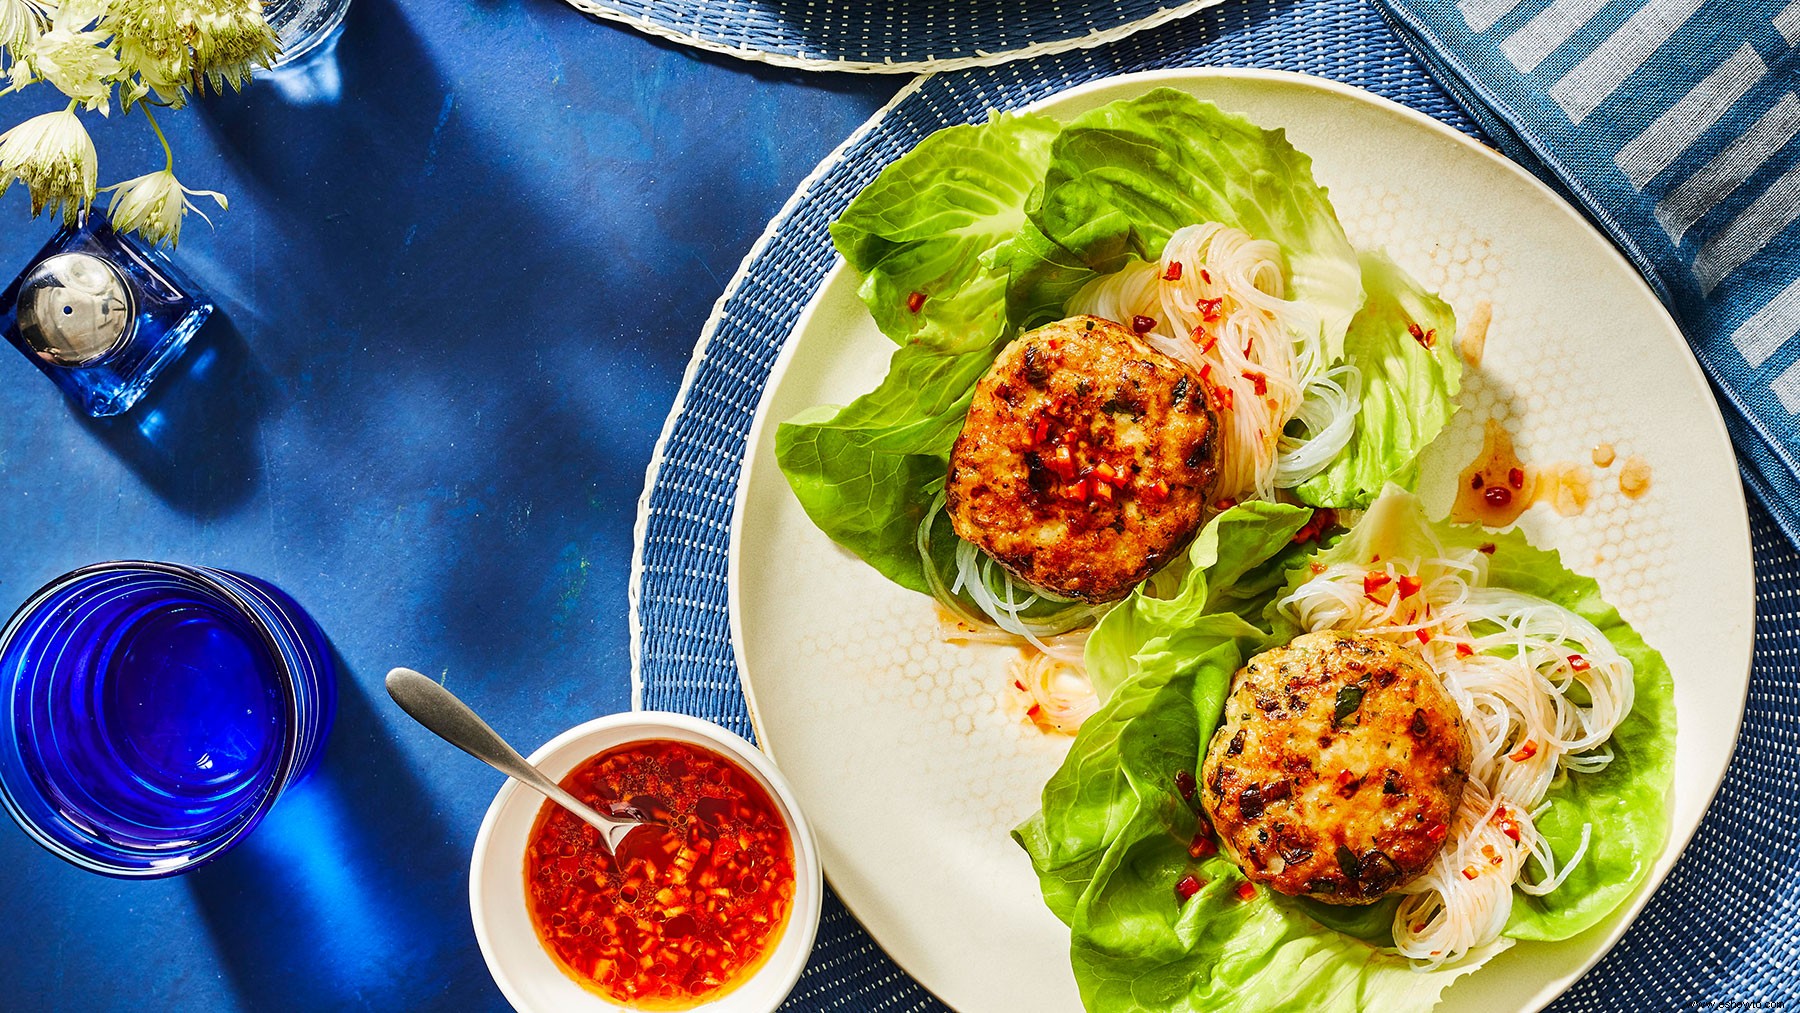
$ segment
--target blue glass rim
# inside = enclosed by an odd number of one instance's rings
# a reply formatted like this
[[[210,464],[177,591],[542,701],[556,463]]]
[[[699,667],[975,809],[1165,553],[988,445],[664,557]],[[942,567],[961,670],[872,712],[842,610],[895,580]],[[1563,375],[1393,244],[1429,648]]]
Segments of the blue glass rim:
[[[60,594],[92,578],[121,573],[144,572],[185,582],[221,599],[255,631],[279,676],[278,685],[287,713],[283,728],[281,754],[259,798],[217,834],[180,855],[178,860],[159,852],[134,849],[103,841],[77,831],[73,836],[88,837],[100,848],[123,855],[141,856],[142,865],[106,861],[103,857],[71,847],[40,824],[14,794],[19,790],[43,798],[34,785],[15,786],[7,781],[8,764],[0,763],[0,800],[15,823],[44,849],[86,871],[121,879],[154,879],[182,874],[217,857],[255,829],[285,791],[303,762],[305,722],[297,689],[306,675],[296,669],[291,652],[282,647],[286,634],[276,631],[266,614],[268,607],[251,598],[254,588],[237,575],[217,569],[146,560],[118,560],[87,565],[50,580],[31,595],[14,612],[0,632],[0,657],[4,657],[22,631],[38,617],[38,611]],[[18,670],[0,671],[0,688],[9,692],[20,676]],[[0,747],[15,748],[16,730],[6,727]],[[11,723],[12,709],[9,705],[0,721]]]

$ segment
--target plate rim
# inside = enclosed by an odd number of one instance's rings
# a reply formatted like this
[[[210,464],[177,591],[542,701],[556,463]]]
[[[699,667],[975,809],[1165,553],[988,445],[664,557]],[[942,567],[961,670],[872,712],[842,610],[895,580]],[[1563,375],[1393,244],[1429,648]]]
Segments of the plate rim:
[[[1667,307],[1609,238],[1544,182],[1496,150],[1422,112],[1369,91],[1328,78],[1282,70],[1209,66],[1169,68],[1101,76],[1011,108],[1007,111],[1033,111],[1122,85],[1144,84],[1144,91],[1163,83],[1200,80],[1259,81],[1316,90],[1394,114],[1447,140],[1525,183],[1575,226],[1599,240],[1604,252],[1657,311],[1659,322],[1679,340],[1677,359],[1700,389],[1712,393],[1708,378]],[[1714,803],[1737,754],[1748,700],[1755,645],[1755,575],[1748,508],[1742,483],[1736,483],[1726,495],[1728,511],[1741,536],[1742,555],[1747,564],[1738,596],[1749,622],[1743,633],[1743,693],[1734,703],[1729,749],[1707,788],[1699,819],[1685,829],[1670,824],[1668,841],[1646,877],[1622,907],[1608,916],[1612,929],[1576,971],[1554,985],[1555,993],[1524,1009],[1532,1013],[1544,1009],[1579,981],[1616,947],[1678,864]],[[740,459],[727,540],[727,613],[735,672],[759,746],[774,757],[747,669],[743,626],[741,550],[750,479],[767,425],[771,398],[790,366],[802,334],[820,307],[822,294],[849,266],[838,256],[788,333],[762,387]],[[1716,395],[1706,399],[1714,435],[1736,456]],[[925,79],[920,79],[872,116],[849,140],[860,137]],[[634,702],[639,687],[636,594],[632,606]],[[850,899],[839,893],[839,900],[879,945],[881,940]],[[649,483],[640,506],[640,528],[647,520]],[[687,399],[688,385],[685,379],[670,425]],[[709,336],[725,303],[723,296],[707,326]],[[952,1009],[927,983],[913,976],[914,982]],[[639,561],[634,553],[633,592],[637,590]],[[796,197],[809,190],[813,175],[796,192]],[[771,229],[786,217],[786,207],[771,223]],[[819,168],[832,164],[839,153],[834,151]],[[703,358],[704,344],[696,351],[695,366]],[[832,882],[832,870],[824,869],[825,879]],[[761,241],[745,265],[761,250]],[[898,968],[910,972],[890,954]]]

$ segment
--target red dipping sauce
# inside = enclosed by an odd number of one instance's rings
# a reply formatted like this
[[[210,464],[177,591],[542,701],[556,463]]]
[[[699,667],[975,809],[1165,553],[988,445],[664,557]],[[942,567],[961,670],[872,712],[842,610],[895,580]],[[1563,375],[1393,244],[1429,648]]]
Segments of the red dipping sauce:
[[[595,830],[554,804],[544,804],[528,838],[524,872],[530,917],[542,943],[571,977],[614,1003],[644,1010],[685,1010],[726,993],[750,977],[774,950],[791,912],[796,886],[793,849],[787,825],[771,795],[754,777],[724,755],[692,743],[654,739],[613,748],[583,762],[559,782],[563,788],[604,813],[617,804],[630,805],[664,826],[633,830],[614,857],[603,852]]]

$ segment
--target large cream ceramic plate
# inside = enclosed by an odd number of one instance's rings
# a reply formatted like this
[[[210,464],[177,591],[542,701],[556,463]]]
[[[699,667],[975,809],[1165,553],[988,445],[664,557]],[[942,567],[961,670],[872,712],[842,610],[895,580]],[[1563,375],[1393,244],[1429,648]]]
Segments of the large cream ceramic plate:
[[[1566,943],[1521,943],[1445,993],[1446,1010],[1531,1010],[1546,1005],[1610,947],[1677,859],[1724,776],[1745,700],[1752,639],[1752,576],[1747,517],[1730,444],[1707,385],[1671,319],[1616,251],[1553,193],[1501,157],[1422,115],[1348,87],[1284,73],[1207,70],[1133,74],[1074,89],[1043,102],[1040,110],[1063,118],[1164,84],[1182,88],[1269,127],[1285,127],[1294,144],[1311,155],[1353,244],[1381,247],[1455,306],[1462,320],[1484,299],[1494,307],[1484,363],[1468,375],[1461,414],[1430,454],[1421,491],[1438,514],[1447,509],[1456,470],[1474,456],[1486,418],[1501,418],[1530,462],[1584,461],[1602,441],[1651,463],[1653,486],[1635,501],[1619,493],[1617,464],[1596,473],[1587,510],[1566,518],[1539,504],[1521,522],[1535,543],[1557,547],[1572,568],[1596,576],[1609,599],[1667,659],[1673,672],[1679,725],[1671,843],[1636,898],[1608,922]],[[890,584],[816,530],[790,493],[772,455],[776,423],[813,404],[844,403],[878,383],[892,349],[857,300],[855,278],[839,266],[800,321],[774,370],[752,433],[731,539],[731,619],[737,657],[760,741],[776,757],[817,829],[827,878],[896,962],[963,1013],[1079,1010],[1064,929],[1043,906],[1026,856],[1007,832],[1028,815],[1068,744],[1024,725],[1001,701],[1009,650],[944,644],[933,601]]]

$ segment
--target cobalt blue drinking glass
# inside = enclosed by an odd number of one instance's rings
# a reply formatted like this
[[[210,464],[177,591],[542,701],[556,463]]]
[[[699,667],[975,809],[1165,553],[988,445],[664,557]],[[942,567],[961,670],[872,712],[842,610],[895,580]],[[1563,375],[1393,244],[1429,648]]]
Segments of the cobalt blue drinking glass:
[[[253,830],[287,787],[314,767],[336,706],[335,669],[329,644],[315,622],[286,594],[259,579],[220,569],[126,560],[98,564],[68,573],[40,589],[16,612],[0,634],[0,793],[12,818],[46,849],[86,870],[129,879],[176,875],[216,856]]]

